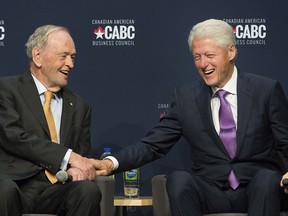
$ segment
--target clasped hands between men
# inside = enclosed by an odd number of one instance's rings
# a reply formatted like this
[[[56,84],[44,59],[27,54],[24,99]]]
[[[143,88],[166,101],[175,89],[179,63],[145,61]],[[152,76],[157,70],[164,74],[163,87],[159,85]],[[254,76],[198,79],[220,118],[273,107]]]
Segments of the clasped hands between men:
[[[89,180],[93,180],[98,176],[109,175],[112,171],[114,167],[113,163],[110,159],[99,160],[91,158],[87,158],[80,155],[74,152],[72,152],[69,161],[69,167],[67,170],[68,175],[72,177],[72,181]]]
[[[92,180],[96,178],[96,176],[110,175],[114,168],[114,166],[113,162],[109,159],[100,160],[96,159],[83,157],[80,155],[76,153],[72,152],[71,155],[69,162],[70,167],[67,171],[68,175],[72,176],[72,181],[88,180]],[[280,182],[280,187],[283,188],[285,193],[288,194],[288,188],[283,186],[282,180],[286,178],[287,180],[288,178],[288,171],[282,178]]]

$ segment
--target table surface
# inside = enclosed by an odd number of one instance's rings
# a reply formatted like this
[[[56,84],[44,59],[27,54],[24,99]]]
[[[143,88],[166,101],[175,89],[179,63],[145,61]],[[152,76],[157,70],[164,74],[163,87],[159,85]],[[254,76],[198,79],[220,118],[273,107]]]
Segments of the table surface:
[[[114,199],[114,206],[151,206],[153,205],[153,201],[152,197],[147,196],[143,196],[138,198],[126,198],[122,196],[115,196]]]

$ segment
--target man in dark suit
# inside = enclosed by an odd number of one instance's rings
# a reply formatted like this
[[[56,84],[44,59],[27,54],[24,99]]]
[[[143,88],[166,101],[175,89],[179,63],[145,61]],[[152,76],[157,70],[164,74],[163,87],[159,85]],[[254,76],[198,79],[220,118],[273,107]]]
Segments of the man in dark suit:
[[[119,172],[141,166],[167,154],[181,136],[185,137],[191,148],[191,172],[175,171],[167,176],[167,187],[172,215],[199,216],[206,213],[245,212],[252,216],[279,216],[281,202],[283,193],[281,179],[287,177],[285,164],[288,156],[288,104],[284,93],[278,81],[263,77],[255,74],[243,73],[235,66],[236,49],[235,44],[235,38],[232,27],[223,21],[211,19],[195,25],[190,33],[188,41],[194,60],[195,66],[202,78],[197,84],[175,90],[175,99],[169,107],[169,111],[151,131],[140,141],[103,160],[100,174],[106,174],[113,170]]]
[[[74,60],[76,53],[74,42],[66,28],[52,25],[46,25],[38,28],[30,37],[26,44],[27,52],[30,62],[30,71],[23,75],[0,78],[0,211],[0,216],[19,216],[23,213],[53,213],[59,215],[70,215],[93,216],[100,215],[100,206],[101,194],[97,185],[92,181],[95,177],[94,160],[86,158],[90,153],[91,146],[90,139],[90,132],[91,110],[88,104],[78,96],[65,88],[71,71],[74,66]],[[46,100],[44,95],[47,91],[51,92],[52,99],[50,107],[53,113],[54,129],[50,129],[50,124],[47,116],[47,121],[42,107]],[[72,181],[65,184],[55,183],[55,174],[60,170],[65,170],[72,177]]]

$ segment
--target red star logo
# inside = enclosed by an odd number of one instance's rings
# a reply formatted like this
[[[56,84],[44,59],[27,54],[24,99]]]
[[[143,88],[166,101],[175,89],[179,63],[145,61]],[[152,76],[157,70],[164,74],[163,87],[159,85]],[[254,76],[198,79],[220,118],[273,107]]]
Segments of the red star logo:
[[[236,28],[235,28],[231,25],[232,28],[234,33],[236,33]]]
[[[105,33],[105,29],[104,29],[100,26],[96,29],[94,29],[94,34],[98,35],[97,36],[96,38],[97,40],[100,36],[101,39],[103,39],[103,34]]]

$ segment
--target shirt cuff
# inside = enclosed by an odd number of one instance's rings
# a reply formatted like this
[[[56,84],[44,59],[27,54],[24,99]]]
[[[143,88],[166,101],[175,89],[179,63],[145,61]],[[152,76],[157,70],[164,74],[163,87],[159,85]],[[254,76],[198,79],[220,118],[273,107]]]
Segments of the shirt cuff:
[[[103,159],[110,159],[113,163],[113,171],[117,169],[119,167],[119,163],[117,159],[115,157],[111,156],[108,156]]]
[[[62,161],[60,169],[63,170],[67,170],[68,163],[72,152],[72,149],[68,149],[68,150],[65,155],[63,161]]]

